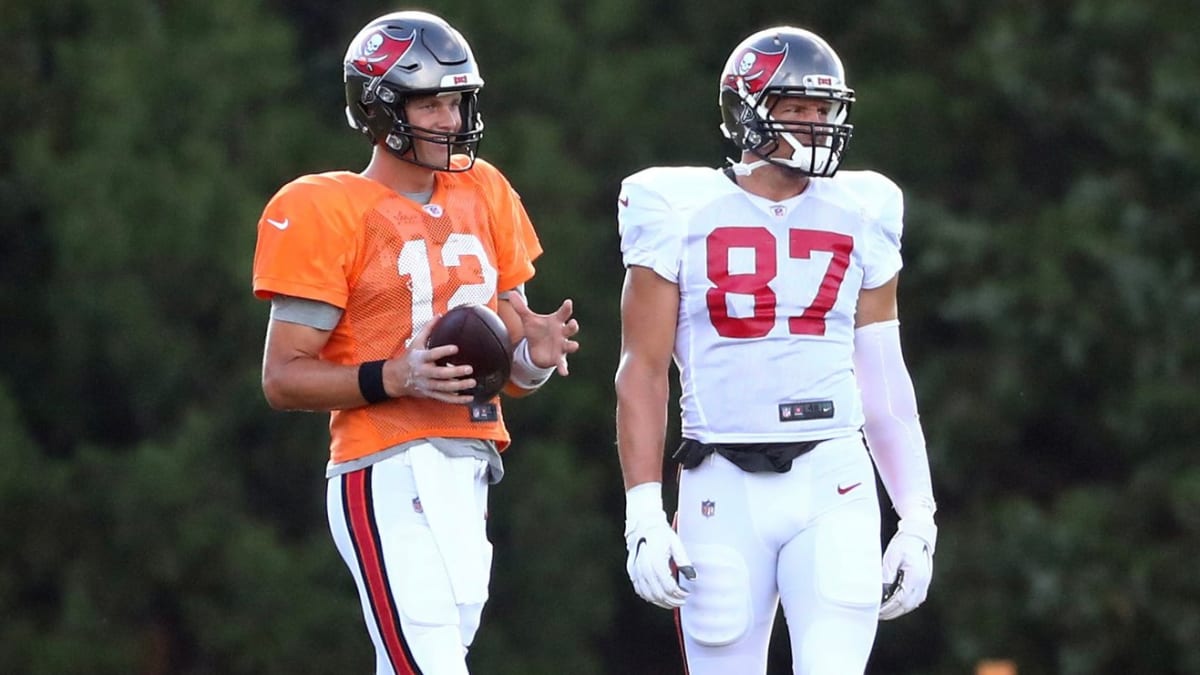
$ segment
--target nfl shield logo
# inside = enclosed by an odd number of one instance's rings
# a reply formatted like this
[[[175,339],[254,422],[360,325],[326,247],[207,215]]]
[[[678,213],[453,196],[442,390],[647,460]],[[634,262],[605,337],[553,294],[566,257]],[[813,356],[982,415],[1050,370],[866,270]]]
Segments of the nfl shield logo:
[[[709,518],[715,514],[715,502],[711,500],[704,500],[701,504],[701,513],[704,517]]]
[[[419,497],[414,497],[412,500],[412,507],[415,513],[423,513],[423,507]]]

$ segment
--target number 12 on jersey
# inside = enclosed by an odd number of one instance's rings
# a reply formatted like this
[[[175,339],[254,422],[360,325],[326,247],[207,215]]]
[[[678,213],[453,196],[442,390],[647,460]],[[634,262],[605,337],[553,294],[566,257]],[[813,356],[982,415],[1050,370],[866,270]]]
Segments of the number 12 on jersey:
[[[714,286],[707,291],[706,299],[710,320],[719,335],[729,338],[757,338],[766,336],[775,325],[777,310],[777,295],[768,285],[778,276],[777,237],[765,227],[718,227],[706,239],[706,275]],[[789,233],[787,259],[811,259],[814,252],[827,252],[832,254],[813,300],[798,316],[789,316],[787,322],[789,334],[824,336],[826,328],[826,316],[835,304],[849,264],[854,241],[850,235],[820,230],[792,229]],[[753,316],[735,317],[729,315],[727,300],[730,293],[747,295],[753,297]],[[730,251],[734,249],[749,249],[753,255],[753,269],[748,272],[730,272]]]

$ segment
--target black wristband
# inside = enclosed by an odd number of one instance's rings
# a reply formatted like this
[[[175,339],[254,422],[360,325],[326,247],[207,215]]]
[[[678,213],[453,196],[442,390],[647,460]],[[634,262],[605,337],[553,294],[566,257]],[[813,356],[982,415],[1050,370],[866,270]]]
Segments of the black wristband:
[[[370,404],[378,403],[392,398],[386,393],[383,382],[383,368],[385,359],[361,363],[358,370],[358,383],[361,395]]]

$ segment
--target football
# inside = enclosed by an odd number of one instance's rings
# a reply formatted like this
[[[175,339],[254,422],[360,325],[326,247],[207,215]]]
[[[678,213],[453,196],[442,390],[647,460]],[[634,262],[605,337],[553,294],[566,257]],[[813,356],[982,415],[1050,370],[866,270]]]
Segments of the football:
[[[476,386],[463,392],[473,396],[480,403],[494,398],[502,389],[510,376],[512,364],[512,350],[507,329],[498,314],[487,306],[479,304],[464,304],[452,308],[435,322],[426,346],[432,348],[449,344],[458,345],[459,353],[438,361],[439,365],[472,365]]]

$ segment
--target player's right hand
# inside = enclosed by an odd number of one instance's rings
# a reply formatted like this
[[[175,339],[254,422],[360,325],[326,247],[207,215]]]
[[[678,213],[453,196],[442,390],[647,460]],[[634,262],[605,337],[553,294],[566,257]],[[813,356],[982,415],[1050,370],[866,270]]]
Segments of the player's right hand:
[[[666,609],[678,608],[684,604],[689,594],[677,581],[675,568],[690,579],[695,577],[694,569],[679,537],[667,522],[661,504],[661,483],[643,483],[630,489],[627,494],[625,538],[628,552],[627,571],[635,592],[646,601]]]
[[[457,354],[457,345],[444,345],[430,349],[426,346],[434,321],[428,321],[410,341],[407,351],[400,358],[404,370],[402,395],[417,398],[428,398],[452,404],[469,404],[474,398],[461,392],[474,386],[475,380],[470,378],[471,366],[438,365],[437,360]]]

